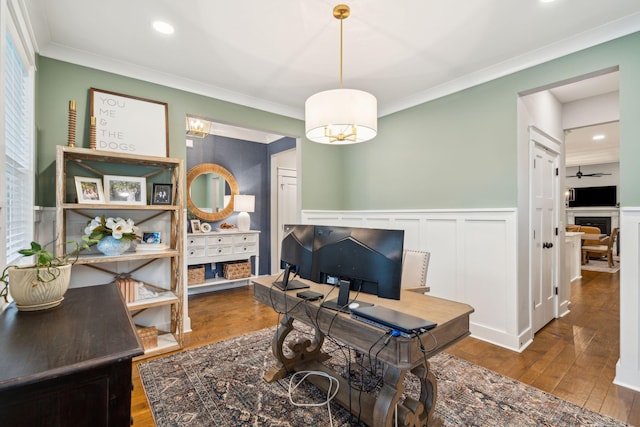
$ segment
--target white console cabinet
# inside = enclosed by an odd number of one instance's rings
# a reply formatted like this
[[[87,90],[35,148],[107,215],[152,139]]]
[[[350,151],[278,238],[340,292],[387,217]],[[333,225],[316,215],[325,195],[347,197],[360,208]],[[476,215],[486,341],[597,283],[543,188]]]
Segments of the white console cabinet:
[[[252,279],[259,275],[259,231],[253,230],[242,232],[234,230],[228,231],[218,231],[206,233],[188,233],[186,245],[187,266],[200,265],[211,265],[211,270],[216,270],[216,264],[226,262],[247,260],[252,261],[253,271],[251,277],[236,279],[227,279],[223,277],[213,277],[205,278],[203,283],[188,284],[188,295],[240,286],[248,285]]]

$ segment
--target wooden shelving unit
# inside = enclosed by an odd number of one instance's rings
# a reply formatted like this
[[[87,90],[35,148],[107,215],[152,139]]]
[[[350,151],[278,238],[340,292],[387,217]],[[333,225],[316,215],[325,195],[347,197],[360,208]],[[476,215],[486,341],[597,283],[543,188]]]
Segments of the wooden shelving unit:
[[[146,222],[159,221],[167,224],[162,241],[168,245],[168,249],[163,251],[128,252],[117,256],[106,256],[95,251],[81,254],[74,267],[84,266],[101,272],[100,278],[96,277],[96,283],[85,283],[91,285],[104,283],[103,275],[112,273],[114,277],[130,277],[134,280],[150,284],[161,291],[154,297],[127,303],[129,312],[136,323],[136,316],[147,313],[169,316],[170,330],[164,331],[158,328],[158,347],[146,349],[143,358],[182,348],[183,342],[183,246],[184,224],[182,209],[183,203],[183,159],[135,155],[63,146],[58,146],[56,161],[56,255],[63,255],[67,249],[65,243],[72,235],[75,241],[79,233],[77,227],[69,230],[70,222],[80,218],[88,220],[96,216],[104,215],[108,216],[135,217],[136,226],[143,226]],[[172,184],[173,196],[171,205],[135,205],[106,203],[92,204],[77,203],[74,176],[101,178],[105,175],[116,175],[146,178],[148,199],[151,195],[152,183]],[[145,275],[144,268],[152,263],[162,263],[169,284],[152,283]],[[157,326],[152,324],[142,324],[141,326]]]

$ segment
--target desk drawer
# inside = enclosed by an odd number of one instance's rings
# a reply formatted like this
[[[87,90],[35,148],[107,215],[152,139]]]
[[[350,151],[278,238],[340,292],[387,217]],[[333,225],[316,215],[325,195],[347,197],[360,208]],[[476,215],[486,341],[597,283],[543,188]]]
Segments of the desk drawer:
[[[256,245],[254,244],[249,243],[249,244],[242,245],[238,245],[234,246],[234,253],[237,254],[255,254],[257,249]]]
[[[224,255],[229,255],[234,253],[233,247],[231,246],[208,246],[206,251],[206,255],[212,257]]]
[[[257,242],[257,235],[255,234],[240,234],[236,236],[233,236],[233,243],[236,244],[249,243],[253,243]]]

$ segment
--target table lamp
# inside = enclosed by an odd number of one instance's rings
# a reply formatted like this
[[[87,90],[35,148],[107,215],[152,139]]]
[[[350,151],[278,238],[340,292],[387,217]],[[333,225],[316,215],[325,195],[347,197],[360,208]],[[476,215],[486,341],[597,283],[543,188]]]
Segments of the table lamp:
[[[242,232],[249,231],[250,227],[250,217],[248,212],[254,212],[255,208],[255,195],[236,195],[234,198],[234,211],[239,212],[237,219],[238,230]]]

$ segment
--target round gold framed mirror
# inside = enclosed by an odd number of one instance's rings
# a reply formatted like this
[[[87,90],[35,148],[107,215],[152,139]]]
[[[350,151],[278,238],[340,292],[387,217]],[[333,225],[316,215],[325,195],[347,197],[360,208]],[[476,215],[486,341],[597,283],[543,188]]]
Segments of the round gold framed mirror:
[[[220,221],[230,216],[233,211],[234,202],[234,198],[239,192],[237,183],[233,175],[225,168],[217,164],[203,163],[190,169],[187,174],[187,204],[189,208],[199,219],[207,221]]]

